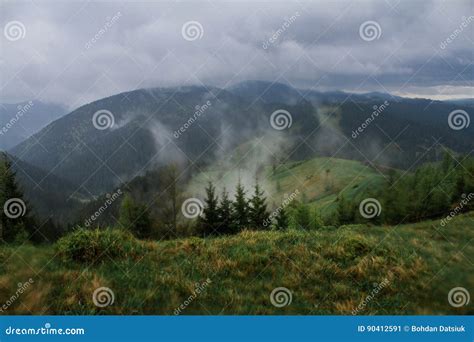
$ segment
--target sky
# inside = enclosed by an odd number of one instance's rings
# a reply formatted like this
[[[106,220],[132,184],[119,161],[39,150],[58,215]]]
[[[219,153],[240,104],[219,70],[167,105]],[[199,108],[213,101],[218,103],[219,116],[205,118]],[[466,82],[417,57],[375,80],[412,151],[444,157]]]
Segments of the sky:
[[[431,1],[427,0],[399,1],[386,0],[368,1],[142,1],[1,1],[0,14],[0,102],[9,103],[31,100],[59,103],[72,109],[103,97],[140,88],[163,87],[195,84],[225,87],[246,80],[261,80],[284,83],[297,87],[324,91],[337,90],[360,92],[380,91],[402,96],[441,99],[474,97],[473,82],[474,4],[469,0]]]

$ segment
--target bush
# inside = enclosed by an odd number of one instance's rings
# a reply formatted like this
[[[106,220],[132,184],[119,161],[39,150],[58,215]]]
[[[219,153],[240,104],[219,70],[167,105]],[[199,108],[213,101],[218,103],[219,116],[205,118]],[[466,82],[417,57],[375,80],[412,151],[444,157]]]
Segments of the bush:
[[[146,251],[144,244],[134,238],[132,234],[127,231],[109,228],[104,230],[97,229],[91,230],[81,228],[67,235],[59,240],[56,245],[58,256],[64,261],[71,261],[83,263],[95,263],[110,259],[115,259],[136,258],[141,255]]]

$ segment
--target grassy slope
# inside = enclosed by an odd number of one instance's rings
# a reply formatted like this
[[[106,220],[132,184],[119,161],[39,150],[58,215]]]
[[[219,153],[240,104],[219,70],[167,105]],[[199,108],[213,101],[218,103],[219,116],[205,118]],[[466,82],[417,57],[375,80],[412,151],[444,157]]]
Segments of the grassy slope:
[[[12,314],[44,313],[55,314],[173,314],[174,310],[190,296],[196,283],[209,279],[213,282],[184,310],[182,314],[349,314],[374,289],[374,283],[381,283],[386,277],[390,283],[376,295],[359,314],[474,314],[473,305],[455,309],[448,304],[447,295],[451,288],[461,286],[474,292],[474,244],[474,213],[457,217],[444,228],[436,221],[393,227],[353,226],[338,229],[313,232],[245,232],[233,237],[209,239],[196,238],[147,243],[151,250],[138,260],[111,260],[100,265],[88,267],[79,264],[58,262],[53,247],[10,247],[1,249],[0,303],[16,292],[16,284],[33,278],[34,283],[6,312]],[[92,291],[101,286],[111,287],[115,294],[115,304],[102,309],[95,307],[92,302]],[[288,306],[279,309],[271,305],[269,298],[272,289],[282,286],[289,288],[293,294],[293,302]]]
[[[341,191],[349,200],[365,189],[378,186],[383,181],[383,177],[380,173],[357,161],[334,158],[320,157],[301,162],[293,162],[280,165],[274,173],[270,165],[263,171],[265,187],[268,193],[270,203],[274,203],[278,206],[285,196],[292,193],[298,188],[301,200],[303,196],[307,202],[321,208],[326,212],[334,207],[334,200]],[[194,178],[188,190],[191,194],[203,193],[209,179],[213,180],[218,187],[224,185],[228,187],[235,181],[233,173],[223,170],[202,172]]]

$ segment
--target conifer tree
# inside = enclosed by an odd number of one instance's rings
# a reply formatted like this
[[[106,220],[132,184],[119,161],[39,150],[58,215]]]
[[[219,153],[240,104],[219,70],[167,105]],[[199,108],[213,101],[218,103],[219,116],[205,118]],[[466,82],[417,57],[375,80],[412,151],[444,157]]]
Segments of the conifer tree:
[[[306,204],[302,203],[295,203],[295,208],[293,217],[295,226],[300,229],[308,230],[312,228],[312,221],[311,212],[309,208]]]
[[[0,154],[0,241],[12,242],[18,239],[19,237],[26,238],[28,228],[34,231],[34,227],[26,227],[34,224],[29,218],[29,210],[27,202],[24,200],[22,192],[18,186],[15,179],[15,173],[12,168],[12,165],[5,153]]]
[[[257,181],[254,189],[254,193],[250,201],[250,207],[249,214],[250,224],[253,229],[264,229],[264,222],[268,219],[269,215],[267,211],[266,199],[263,195],[265,194],[260,188],[260,187]]]
[[[245,190],[239,179],[236,189],[235,199],[233,203],[233,212],[232,217],[233,231],[237,232],[242,230],[248,228],[249,224],[249,205],[247,200],[245,196]]]
[[[120,226],[130,231],[138,238],[150,238],[152,233],[151,222],[148,210],[146,206],[135,202],[130,194],[126,194],[121,204],[119,220]]]
[[[232,203],[228,197],[228,193],[224,187],[218,210],[219,231],[225,234],[229,234],[233,233],[232,216]]]
[[[344,195],[341,195],[341,196],[337,198],[337,223],[340,225],[354,223],[355,219],[355,209],[353,205],[348,201],[345,199]]]
[[[180,206],[183,200],[183,192],[180,184],[179,169],[176,164],[170,164],[160,171],[160,181],[162,182],[164,190],[161,192],[159,204],[160,210],[160,217],[162,225],[166,228],[166,232],[162,232],[166,235],[175,236],[178,232],[178,216],[180,212]]]
[[[205,205],[203,210],[203,214],[199,220],[199,224],[202,234],[206,236],[218,233],[219,222],[218,207],[218,199],[215,193],[215,188],[211,181],[206,189],[206,194]]]
[[[275,228],[278,230],[284,230],[288,229],[289,222],[288,217],[288,216],[285,209],[282,206],[277,212],[277,214],[275,218]]]

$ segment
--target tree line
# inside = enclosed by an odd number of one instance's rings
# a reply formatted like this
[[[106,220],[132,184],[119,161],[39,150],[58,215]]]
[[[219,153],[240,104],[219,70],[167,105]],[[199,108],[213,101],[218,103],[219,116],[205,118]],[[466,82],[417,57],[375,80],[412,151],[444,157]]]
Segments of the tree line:
[[[185,236],[195,235],[204,237],[236,234],[244,230],[273,230],[302,229],[309,230],[321,228],[323,224],[319,211],[296,198],[295,193],[291,195],[278,206],[272,203],[274,209],[270,210],[264,191],[258,182],[253,186],[253,190],[249,195],[243,184],[239,181],[236,186],[234,195],[231,200],[229,193],[225,187],[219,195],[214,184],[210,181],[205,189],[205,196],[201,213],[196,220],[177,218],[177,227],[188,227]],[[150,210],[142,204],[133,200],[128,194],[123,201],[120,210],[119,225],[133,232],[138,238],[150,238],[154,236],[154,220],[150,218]],[[176,205],[177,209],[181,210],[180,205]],[[159,238],[164,238],[161,233]]]
[[[0,153],[0,242],[5,242],[9,243],[14,242],[20,243],[29,239],[38,242],[47,238],[39,232],[39,227],[36,220],[32,214],[29,204],[25,199],[22,191],[18,185],[15,178],[15,172],[13,171],[11,162],[5,153]],[[48,219],[45,223],[48,223]]]
[[[424,164],[411,173],[391,170],[382,186],[367,191],[357,198],[350,199],[342,194],[337,197],[337,210],[333,224],[337,225],[367,222],[359,213],[359,203],[362,198],[374,198],[379,201],[382,209],[380,215],[370,221],[376,224],[388,224],[393,225],[410,222],[414,222],[441,217],[450,213],[450,211],[457,207],[462,200],[474,192],[474,158],[460,156],[456,158],[451,154],[447,152],[441,162]],[[474,201],[470,201],[462,207],[462,211],[474,210]]]
[[[456,213],[474,209],[474,201],[470,201],[474,192],[474,158],[455,156],[447,153],[442,161],[423,165],[412,172],[390,171],[382,184],[351,197],[341,192],[337,197],[334,207],[326,209],[324,218],[319,209],[307,202],[303,193],[300,199],[296,196],[286,203],[270,203],[257,180],[251,192],[239,181],[231,198],[225,187],[219,194],[211,181],[205,189],[205,196],[201,215],[195,220],[183,218],[181,206],[185,198],[183,187],[186,182],[180,175],[178,167],[173,165],[166,167],[153,177],[145,178],[133,186],[134,192],[126,191],[121,201],[117,201],[116,208],[110,208],[103,216],[111,215],[115,220],[104,223],[99,221],[94,223],[100,227],[113,226],[129,230],[137,237],[143,239],[152,239],[173,238],[181,236],[212,236],[236,234],[244,230],[275,230],[298,229],[312,230],[327,226],[335,227],[357,223],[386,224],[394,225],[409,222],[413,222],[445,216],[457,206]],[[0,221],[0,241],[9,242],[21,242],[28,239],[35,242],[53,241],[66,231],[59,228],[49,219],[39,224],[15,179],[11,163],[6,155],[2,153],[0,160]],[[381,214],[369,220],[361,216],[359,206],[363,198],[376,198],[380,202]],[[20,205],[20,214],[6,210],[6,206],[14,198]],[[146,198],[141,198],[145,193],[155,197],[155,201],[150,201]],[[160,184],[157,191],[156,185],[147,183],[150,178]],[[459,206],[459,202],[466,198],[470,198],[465,205]],[[74,226],[81,226],[82,219]]]

